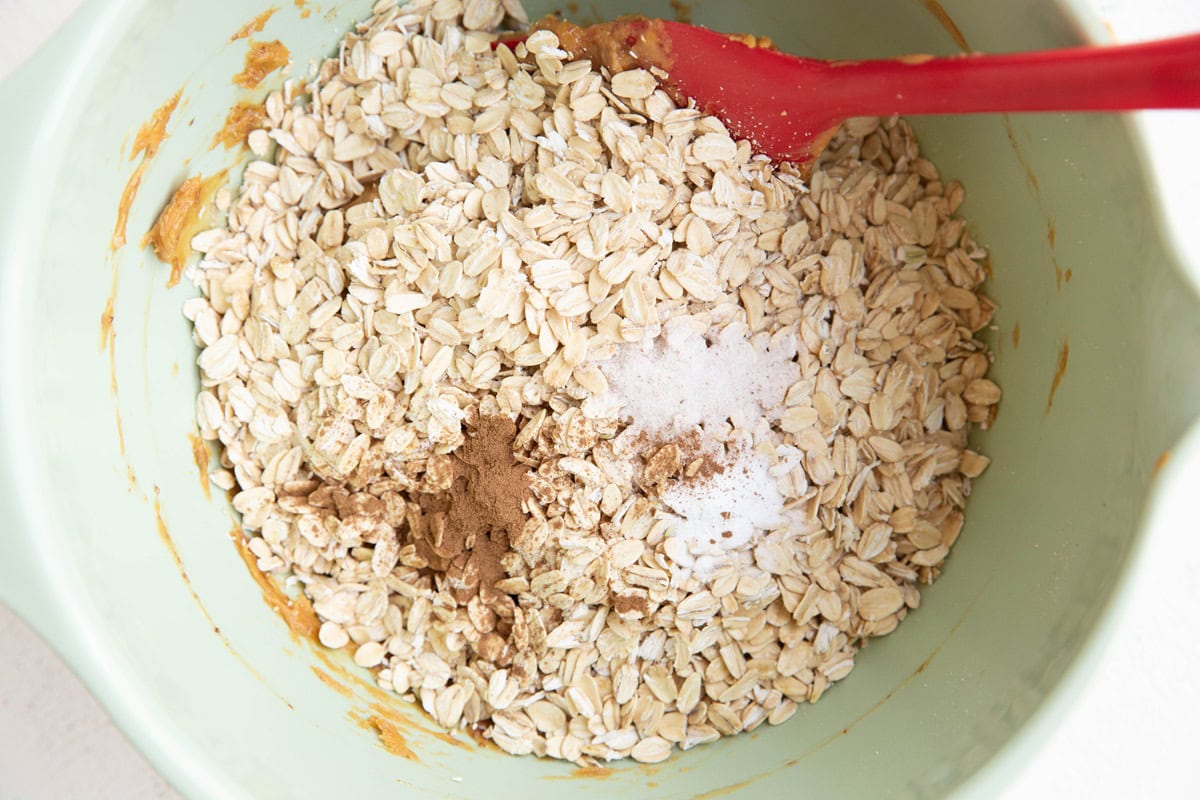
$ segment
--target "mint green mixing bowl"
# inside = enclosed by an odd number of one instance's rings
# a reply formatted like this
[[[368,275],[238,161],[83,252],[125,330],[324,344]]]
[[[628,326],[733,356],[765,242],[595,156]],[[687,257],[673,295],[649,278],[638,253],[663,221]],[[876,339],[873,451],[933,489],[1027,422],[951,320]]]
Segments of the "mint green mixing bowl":
[[[464,738],[439,737],[419,712],[401,706],[394,723],[412,757],[389,753],[359,720],[373,712],[365,674],[293,637],[248,573],[228,535],[234,523],[225,497],[203,495],[189,442],[197,380],[189,328],[179,310],[191,287],[166,288],[167,269],[136,243],[181,179],[234,164],[235,155],[208,147],[229,106],[245,95],[231,84],[248,45],[228,38],[267,3],[92,0],[40,55],[0,87],[0,174],[4,179],[0,234],[0,441],[1,597],[45,635],[101,699],[133,741],[183,794],[208,798],[404,797],[449,798],[925,797],[990,795],[1019,766],[1085,677],[1145,537],[1185,533],[1153,512],[1167,494],[1199,485],[1200,433],[1176,444],[1200,409],[1200,306],[1195,289],[1199,266],[1180,264],[1166,246],[1135,130],[1127,118],[1081,115],[918,120],[916,126],[930,157],[969,188],[964,212],[991,251],[995,274],[988,289],[1001,307],[990,337],[1005,397],[996,426],[976,442],[995,462],[977,485],[964,531],[941,578],[897,633],[866,648],[853,675],[783,726],[727,739],[648,768],[626,763],[596,775],[562,764],[508,756]],[[771,35],[786,50],[828,57],[955,51],[953,39],[921,3],[859,0],[802,3],[701,0],[693,10],[698,23]],[[1098,21],[1044,0],[983,3],[962,0],[945,4],[972,47],[996,51],[1068,45],[1098,31]],[[286,2],[256,39],[281,39],[291,50],[298,75],[371,6],[355,0],[309,14]],[[109,254],[118,198],[135,165],[126,158],[136,126],[181,87],[183,96],[131,209],[128,246]],[[666,2],[584,3],[583,15],[672,14]],[[98,347],[102,311],[115,283],[113,359]],[[1065,372],[1050,403],[1056,367],[1070,345]]]

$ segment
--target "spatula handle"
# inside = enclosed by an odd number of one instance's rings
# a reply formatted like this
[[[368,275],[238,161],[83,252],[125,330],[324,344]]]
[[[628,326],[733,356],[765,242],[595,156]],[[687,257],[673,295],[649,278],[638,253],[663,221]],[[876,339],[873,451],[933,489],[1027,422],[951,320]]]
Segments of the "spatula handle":
[[[1120,46],[1096,46],[1000,55],[969,54],[940,58],[830,63],[827,74],[831,96],[838,96],[838,116],[1047,111],[1116,111],[1156,108],[1200,108],[1200,34]]]

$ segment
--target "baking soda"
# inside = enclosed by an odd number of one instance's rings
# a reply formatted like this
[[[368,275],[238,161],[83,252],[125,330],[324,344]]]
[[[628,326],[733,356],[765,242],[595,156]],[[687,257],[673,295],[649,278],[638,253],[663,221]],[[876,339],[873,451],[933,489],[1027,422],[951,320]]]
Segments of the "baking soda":
[[[681,567],[689,568],[699,577],[706,577],[729,562],[729,553],[751,549],[763,533],[785,524],[782,499],[765,457],[745,447],[738,447],[721,472],[700,480],[694,479],[677,482],[661,493],[660,500],[671,513],[665,518],[672,524],[671,534],[685,542],[693,563],[682,560]]]
[[[674,325],[656,339],[621,348],[613,358],[601,364],[610,391],[594,399],[591,411],[624,419],[629,424],[616,443],[618,452],[627,451],[647,437],[666,442],[698,433],[705,460],[717,467],[708,474],[670,481],[660,493],[671,535],[686,543],[686,553],[675,546],[677,567],[702,579],[737,559],[733,555],[751,550],[764,533],[786,524],[781,495],[768,458],[754,449],[749,441],[722,443],[713,437],[718,431],[764,429],[761,420],[778,419],[788,389],[799,377],[794,336],[750,335],[746,328],[731,324],[711,337],[687,325]]]

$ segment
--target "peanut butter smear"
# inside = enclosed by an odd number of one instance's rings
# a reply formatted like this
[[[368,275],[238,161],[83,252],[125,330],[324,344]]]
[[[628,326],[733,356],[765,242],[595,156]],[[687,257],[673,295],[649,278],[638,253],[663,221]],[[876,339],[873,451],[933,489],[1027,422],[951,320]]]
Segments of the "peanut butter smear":
[[[197,175],[188,179],[177,189],[144,239],[143,244],[151,244],[159,259],[172,265],[171,275],[168,281],[168,286],[174,286],[178,281],[182,271],[186,253],[180,253],[184,227],[190,217],[194,216],[201,201],[202,185],[202,178]]]
[[[244,70],[233,77],[233,83],[248,89],[253,89],[271,72],[280,68],[287,64],[290,57],[288,49],[279,40],[267,42],[250,41],[250,48],[245,57]]]
[[[510,542],[520,537],[527,518],[522,502],[530,495],[528,467],[516,458],[512,449],[517,432],[515,423],[505,417],[483,416],[473,434],[468,435],[463,445],[451,455],[454,474],[450,489],[444,493],[420,495],[419,502],[423,511],[421,530],[413,532],[417,552],[435,570],[446,574],[452,592],[459,602],[466,602],[477,595],[486,602],[497,598],[496,582],[507,576],[501,559],[511,551]]]
[[[278,11],[278,7],[271,7],[250,20],[229,39],[230,43],[239,39],[247,38],[256,33],[261,32],[265,25],[272,15]]]
[[[190,243],[192,237],[203,226],[200,218],[201,212],[215,191],[224,182],[227,170],[222,171],[206,179],[201,176],[193,176],[180,185],[168,202],[152,227],[143,238],[141,246],[151,245],[159,259],[171,265],[171,272],[167,282],[168,288],[176,285],[181,277],[187,258],[191,252]]]
[[[130,156],[130,160],[144,153],[146,158],[153,158],[162,142],[166,137],[166,127],[181,98],[182,90],[179,90],[160,106],[147,121],[140,126],[135,136]]]
[[[220,144],[226,149],[244,145],[250,132],[263,126],[267,117],[264,107],[260,104],[255,104],[247,102],[240,102],[231,107],[227,115],[223,126],[213,138],[212,148]]]
[[[744,33],[735,33],[733,34],[728,34],[727,38],[753,49],[775,50],[774,42],[768,37],[758,36],[754,34]]]
[[[393,754],[409,760],[418,761],[417,757],[396,725],[379,715],[372,715],[359,722],[360,726],[376,732],[384,749]]]
[[[139,128],[134,138],[129,159],[142,157],[123,189],[118,205],[117,216],[110,244],[110,249],[114,251],[125,245],[128,215],[146,169],[166,136],[166,127],[181,98],[181,89],[160,106]]]
[[[149,163],[149,159],[144,159],[137,166],[124,187],[118,204],[116,221],[114,227],[114,231],[110,241],[110,248],[113,252],[123,246],[126,241],[128,217],[129,211],[139,189],[142,178]]]
[[[206,500],[211,499],[211,492],[208,474],[211,457],[207,446],[202,438],[194,433],[189,433],[188,437],[194,462],[199,473],[201,488]]]
[[[290,597],[271,576],[262,572],[257,566],[258,558],[249,548],[245,534],[239,529],[235,528],[230,535],[239,555],[259,587],[266,602],[286,623],[294,639],[301,640],[315,639],[320,626],[320,622],[307,596]]]

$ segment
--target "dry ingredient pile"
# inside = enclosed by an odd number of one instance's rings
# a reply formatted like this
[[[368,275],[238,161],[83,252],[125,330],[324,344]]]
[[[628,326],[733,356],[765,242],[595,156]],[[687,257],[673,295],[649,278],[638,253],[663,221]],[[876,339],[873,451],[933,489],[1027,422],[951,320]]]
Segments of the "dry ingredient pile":
[[[942,182],[902,120],[853,119],[843,127],[807,183],[731,138],[718,120],[675,105],[647,70],[605,74],[565,54],[552,32],[537,32],[514,51],[492,46],[498,24],[526,21],[512,0],[382,0],[300,93],[290,84],[267,100],[267,127],[249,134],[253,160],[224,226],[194,237],[203,259],[188,272],[203,294],[184,306],[202,351],[198,419],[203,436],[224,447],[217,484],[232,489],[260,569],[298,580],[322,620],[318,639],[376,672],[378,684],[418,703],[443,726],[472,726],[506,751],[588,763],[630,756],[642,762],[791,716],[849,673],[864,640],[889,633],[919,601],[918,584],[933,581],[960,531],[971,482],[989,461],[965,448],[968,428],[988,425],[1001,392],[985,375],[990,357],[973,334],[989,323],[994,305],[979,293],[985,255],[954,215],[964,190]]]

